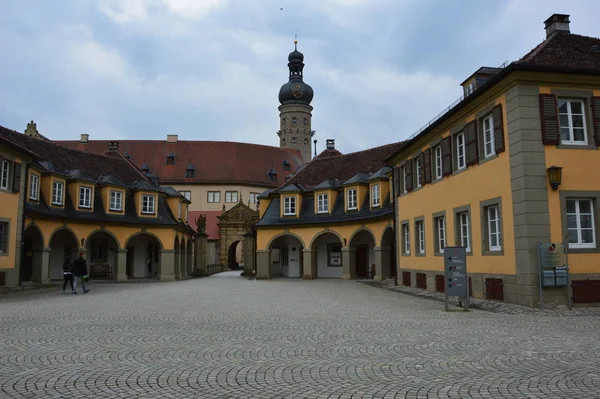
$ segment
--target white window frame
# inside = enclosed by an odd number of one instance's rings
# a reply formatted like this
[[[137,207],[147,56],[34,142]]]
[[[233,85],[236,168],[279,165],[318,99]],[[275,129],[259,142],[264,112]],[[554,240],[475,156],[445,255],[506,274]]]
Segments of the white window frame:
[[[500,216],[500,209],[499,205],[493,205],[488,207],[487,206],[486,214],[488,225],[488,247],[489,251],[502,251],[501,239]],[[492,245],[493,240],[494,236],[496,239],[496,245]]]
[[[488,158],[495,155],[495,147],[494,126],[494,122],[493,115],[490,115],[483,119],[482,125],[483,129],[483,141],[484,157]],[[488,152],[488,143],[491,149]],[[490,123],[486,128],[486,122]]]
[[[210,203],[220,203],[220,191],[208,191],[207,198],[207,202]]]
[[[296,197],[294,196],[284,196],[284,216],[295,216],[296,214]]]
[[[424,226],[424,222],[425,221],[421,220],[416,222],[417,228],[418,249],[418,253],[420,254],[424,254],[425,252],[425,239]]]
[[[7,190],[8,190],[10,181],[10,166],[11,162],[7,160],[2,160],[1,166],[0,183],[0,189]]]
[[[239,199],[239,196],[238,191],[226,191],[225,194],[225,202],[228,203],[237,203]],[[235,200],[234,198],[235,196]]]
[[[179,193],[185,197],[188,201],[191,201],[191,191],[187,190],[179,191]]]
[[[402,172],[403,182],[402,193],[405,194],[407,193],[407,179],[406,166],[405,166],[403,167],[402,168]]]
[[[569,248],[577,249],[596,248],[596,234],[595,227],[594,203],[593,199],[587,198],[576,198],[578,199],[568,198],[567,205],[569,201],[575,201],[575,213],[566,213],[567,217],[567,221],[569,216],[576,216],[576,225],[575,229],[569,228],[567,222],[567,233],[571,230],[576,230],[578,242],[574,243],[568,242]],[[592,243],[582,243],[582,230],[590,230],[590,228],[581,228],[581,216],[588,215],[591,217],[591,229],[592,233],[593,241]],[[580,202],[583,201],[590,202],[590,214],[582,214],[580,210]],[[568,204],[567,207],[568,210]]]
[[[32,200],[37,201],[39,198],[39,175],[31,173],[30,177],[29,192],[29,198]]]
[[[440,253],[444,253],[444,251],[446,240],[446,228],[445,219],[443,216],[441,217],[436,218],[436,223],[438,247],[438,252]]]
[[[466,149],[465,136],[463,131],[455,136],[456,148],[456,164],[457,170],[462,170],[466,168]]]
[[[328,213],[329,211],[328,205],[329,207],[328,195],[327,193],[323,193],[321,194],[317,194],[317,213],[319,214]]]
[[[442,150],[441,145],[437,145],[434,150],[435,168],[435,176],[436,180],[442,178],[443,176],[442,161]]]
[[[475,90],[475,81],[473,81],[467,85],[466,90],[466,96],[468,96],[474,92]]]
[[[153,195],[142,195],[142,214],[155,214],[156,212],[156,197]]]
[[[258,195],[259,197],[260,193],[251,192],[249,195],[249,203],[256,204],[258,201]]]
[[[123,209],[123,192],[115,190],[111,190],[110,193],[109,206],[109,210],[112,211],[122,211]]]
[[[64,183],[59,181],[53,180],[52,187],[52,205],[57,205],[62,206],[64,202]]]
[[[557,110],[559,122],[559,130],[560,139],[561,144],[576,145],[588,145],[588,138],[586,122],[586,115],[585,102],[579,99],[565,98],[559,98],[557,102]],[[583,125],[583,131],[584,141],[578,141],[574,140],[573,114],[571,110],[571,104],[575,102],[581,104],[582,114],[581,114]],[[564,128],[569,128],[569,140],[563,140],[560,130]],[[560,122],[560,115],[566,115],[568,119],[568,126],[562,126]],[[560,106],[563,102],[567,104],[567,113],[565,114],[560,113]]]
[[[380,206],[380,186],[379,184],[375,184],[371,186],[372,203],[372,207],[376,207]]]
[[[460,245],[465,247],[466,252],[471,252],[471,246],[470,248],[471,240],[471,236],[470,217],[469,212],[465,211],[458,214],[459,224],[459,229]],[[466,229],[466,235],[464,234]],[[465,245],[465,239],[467,245]]]
[[[87,186],[80,186],[79,191],[79,208],[84,208],[88,209],[92,208],[92,188]]]
[[[420,158],[421,157],[417,158],[415,163],[416,167],[415,166],[416,174],[416,187],[419,188],[421,187],[420,170],[422,167]]]
[[[347,189],[347,196],[346,194],[347,200],[347,209],[350,210],[354,210],[358,209],[357,204],[357,188]]]
[[[410,229],[410,225],[408,223],[401,225],[403,226],[404,242],[404,252],[406,255],[410,255]]]

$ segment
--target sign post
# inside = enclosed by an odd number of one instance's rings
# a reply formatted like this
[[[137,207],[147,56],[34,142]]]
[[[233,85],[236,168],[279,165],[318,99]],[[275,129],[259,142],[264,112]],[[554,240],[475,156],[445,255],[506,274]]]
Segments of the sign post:
[[[538,249],[539,257],[540,308],[543,308],[544,303],[543,298],[543,287],[566,287],[567,299],[570,309],[569,281],[568,264],[567,260],[566,247],[561,243],[539,243]]]
[[[466,249],[463,247],[444,247],[444,262],[445,306],[445,310],[449,311],[448,298],[451,296],[455,296],[464,298],[464,310],[467,311],[469,306],[469,293],[466,258]]]

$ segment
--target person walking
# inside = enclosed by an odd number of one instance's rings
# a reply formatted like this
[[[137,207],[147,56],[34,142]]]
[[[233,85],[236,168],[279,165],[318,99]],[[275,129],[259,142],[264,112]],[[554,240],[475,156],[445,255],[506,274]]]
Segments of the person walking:
[[[78,258],[74,261],[73,266],[73,274],[75,278],[74,281],[74,289],[73,293],[77,295],[77,288],[78,282],[80,282],[83,290],[84,295],[89,291],[86,286],[87,274],[88,274],[87,270],[87,266],[86,262],[84,258],[84,253],[80,252]]]
[[[64,262],[63,267],[63,278],[64,282],[63,283],[62,291],[63,295],[66,291],[65,290],[68,282],[70,285],[71,290],[74,294],[75,292],[73,285],[73,267],[70,256],[67,256]]]

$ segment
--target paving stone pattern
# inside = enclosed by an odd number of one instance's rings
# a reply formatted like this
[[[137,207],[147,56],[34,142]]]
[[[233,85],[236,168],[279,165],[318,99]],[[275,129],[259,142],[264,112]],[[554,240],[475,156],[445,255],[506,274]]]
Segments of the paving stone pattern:
[[[90,294],[68,295],[45,293],[0,296],[0,397],[16,398],[408,398],[600,398],[600,317],[596,315],[548,316],[541,313],[508,314],[478,310],[467,312],[444,312],[442,303],[349,281],[329,280],[308,281],[284,279],[268,281],[249,280],[236,276],[237,272],[200,279],[163,283],[91,284]]]

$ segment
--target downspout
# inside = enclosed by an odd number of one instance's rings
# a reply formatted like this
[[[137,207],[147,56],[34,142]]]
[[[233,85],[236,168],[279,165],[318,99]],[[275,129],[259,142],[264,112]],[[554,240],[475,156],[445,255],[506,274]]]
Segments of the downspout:
[[[19,253],[20,259],[15,259],[15,266],[19,265],[18,272],[18,286],[22,285],[22,274],[24,266],[24,261],[26,257],[24,254],[24,237],[26,221],[25,212],[25,207],[28,194],[27,192],[28,182],[29,162],[25,163],[23,160],[23,164],[25,165],[25,174],[21,178],[20,186],[20,190],[21,200],[19,206],[21,209],[20,215],[22,219],[21,222],[21,236],[20,245],[21,247]]]
[[[398,286],[398,276],[399,272],[400,260],[398,255],[399,243],[399,235],[397,227],[397,222],[398,208],[397,204],[398,198],[395,191],[396,186],[395,182],[397,177],[399,182],[400,176],[396,176],[396,168],[388,164],[392,169],[392,183],[393,207],[394,211],[393,220],[394,238],[395,236],[394,249],[395,269],[394,278],[394,286]]]

